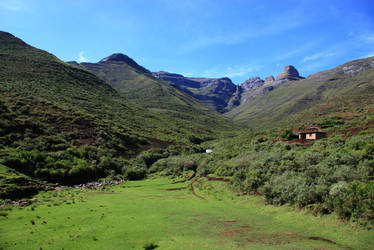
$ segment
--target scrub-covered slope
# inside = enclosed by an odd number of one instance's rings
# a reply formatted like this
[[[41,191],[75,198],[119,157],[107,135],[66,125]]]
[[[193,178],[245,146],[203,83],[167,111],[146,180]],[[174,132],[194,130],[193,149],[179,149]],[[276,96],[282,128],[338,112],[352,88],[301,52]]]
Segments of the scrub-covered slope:
[[[47,52],[34,48],[8,33],[0,31],[0,168],[6,167],[3,172],[13,169],[30,177],[45,180],[50,182],[71,183],[83,182],[105,176],[126,173],[127,160],[146,149],[165,147],[172,144],[187,144],[208,138],[215,138],[217,131],[231,124],[228,120],[217,115],[207,116],[204,124],[183,122],[177,119],[170,119],[170,116],[150,111],[130,101],[102,80],[88,71],[66,64]]]
[[[343,112],[352,116],[356,114],[367,114],[374,106],[374,57],[365,59],[352,61],[333,69],[314,74],[305,79],[301,79],[296,81],[290,81],[274,86],[271,91],[265,92],[261,94],[251,95],[246,96],[246,100],[241,102],[240,106],[225,114],[229,117],[244,124],[248,124],[252,127],[267,126],[275,126],[301,122],[313,122],[317,120],[328,119],[332,116],[340,115],[344,116]]]

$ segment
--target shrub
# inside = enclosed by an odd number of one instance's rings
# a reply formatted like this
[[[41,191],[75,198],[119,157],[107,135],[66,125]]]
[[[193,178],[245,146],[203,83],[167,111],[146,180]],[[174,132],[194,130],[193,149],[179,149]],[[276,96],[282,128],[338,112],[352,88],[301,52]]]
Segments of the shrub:
[[[349,219],[351,218],[360,222],[364,224],[370,221],[373,223],[374,215],[374,182],[372,181],[368,183],[358,181],[354,181],[348,184],[344,182],[340,182],[332,186],[329,193],[331,201],[328,203],[330,207],[334,209],[339,216],[344,219]]]
[[[146,151],[143,151],[139,157],[138,158],[142,161],[144,162],[148,169],[153,163],[154,163],[158,160],[163,158],[167,158],[169,155],[169,153],[168,152],[161,149],[150,149]]]
[[[281,135],[281,138],[288,140],[290,140],[294,138],[293,130],[291,129],[286,129],[286,131],[285,129]]]
[[[125,178],[127,178],[129,180],[140,180],[145,178],[146,177],[146,173],[145,169],[141,169],[133,167],[129,167],[131,168],[127,168],[124,173]]]

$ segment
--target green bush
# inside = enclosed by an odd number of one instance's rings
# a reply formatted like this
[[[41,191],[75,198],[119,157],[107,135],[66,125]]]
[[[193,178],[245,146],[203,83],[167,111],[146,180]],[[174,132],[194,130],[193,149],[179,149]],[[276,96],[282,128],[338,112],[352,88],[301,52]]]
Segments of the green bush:
[[[140,180],[145,178],[146,176],[146,171],[145,169],[141,169],[133,167],[130,167],[125,169],[124,174],[125,178],[129,180]]]
[[[288,140],[290,140],[294,138],[293,130],[291,129],[286,129],[286,131],[285,129],[281,135],[281,138]]]
[[[354,181],[350,183],[340,182],[332,186],[329,193],[329,197],[330,199],[328,203],[330,208],[334,210],[341,218],[348,219],[352,218],[352,219],[364,224],[368,222],[373,223],[374,215],[374,182],[372,181],[367,183],[358,181]]]

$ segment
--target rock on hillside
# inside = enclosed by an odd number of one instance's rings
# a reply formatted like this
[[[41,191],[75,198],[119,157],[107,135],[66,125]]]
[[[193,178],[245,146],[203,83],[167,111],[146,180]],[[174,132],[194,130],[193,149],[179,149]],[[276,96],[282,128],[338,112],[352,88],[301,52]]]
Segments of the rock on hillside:
[[[274,76],[271,75],[265,78],[264,86],[265,85],[271,84],[275,81]]]

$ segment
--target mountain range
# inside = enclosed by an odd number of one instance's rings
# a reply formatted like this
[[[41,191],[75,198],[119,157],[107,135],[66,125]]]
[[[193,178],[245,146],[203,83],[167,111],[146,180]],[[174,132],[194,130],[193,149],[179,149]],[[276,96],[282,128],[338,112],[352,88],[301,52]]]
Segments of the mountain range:
[[[153,109],[157,106],[168,110],[173,109],[174,105],[169,105],[171,99],[169,95],[159,94],[156,98],[154,93],[159,93],[155,88],[167,88],[166,93],[176,92],[185,99],[186,94],[207,107],[220,113],[238,123],[254,128],[281,126],[292,124],[296,126],[300,124],[320,123],[333,117],[342,117],[342,111],[348,120],[359,116],[363,117],[368,114],[372,103],[374,61],[373,57],[349,62],[330,70],[316,73],[305,78],[301,76],[295,67],[291,65],[286,66],[276,77],[269,76],[264,79],[257,77],[250,78],[239,85],[235,85],[228,77],[217,78],[185,77],[179,74],[162,71],[152,73],[123,54],[114,54],[97,63],[71,63],[86,69],[99,76],[124,95],[134,101],[141,100],[140,104],[148,108]],[[132,76],[125,68],[132,66],[137,73],[136,77]],[[112,57],[127,58],[121,62],[119,68],[117,59],[110,63]],[[357,112],[358,108],[364,111]]]

